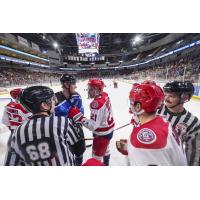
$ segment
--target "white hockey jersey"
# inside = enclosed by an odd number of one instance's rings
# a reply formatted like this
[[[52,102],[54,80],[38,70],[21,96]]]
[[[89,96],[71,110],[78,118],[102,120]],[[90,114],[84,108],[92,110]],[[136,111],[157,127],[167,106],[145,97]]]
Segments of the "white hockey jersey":
[[[32,116],[32,113],[28,112],[22,105],[16,102],[11,102],[5,106],[4,111],[2,118],[2,123],[9,127],[12,130],[14,130],[25,121],[29,120],[30,116]]]
[[[179,146],[174,137],[172,133],[172,128],[170,124],[164,119],[158,116],[156,118],[144,124],[134,128],[130,137],[127,144],[128,158],[130,165],[139,166],[148,166],[152,165],[161,166],[174,166],[174,165],[178,166],[187,165],[186,157],[181,146]]]
[[[101,96],[102,97],[96,98],[91,102],[90,107],[91,114],[90,119],[84,118],[84,120],[82,122],[85,127],[92,131],[93,131],[94,134],[102,136],[102,135],[106,135],[112,132],[114,128],[115,123],[113,118],[112,109],[111,105],[110,100],[107,93],[103,92]]]

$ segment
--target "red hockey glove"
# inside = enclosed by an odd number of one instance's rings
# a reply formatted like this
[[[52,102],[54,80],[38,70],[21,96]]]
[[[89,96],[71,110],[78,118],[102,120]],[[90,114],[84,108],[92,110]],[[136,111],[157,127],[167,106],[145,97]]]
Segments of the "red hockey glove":
[[[133,126],[137,126],[138,124],[135,119],[134,116],[131,120],[131,122],[130,122]]]
[[[81,122],[81,120],[85,117],[83,115],[77,107],[73,107],[69,110],[68,117],[68,118],[72,119],[76,122]]]
[[[140,123],[139,118],[136,116],[134,114],[130,122],[133,126],[137,127]]]
[[[120,139],[120,141],[116,141],[116,147],[118,151],[124,155],[128,155],[127,146],[127,140],[125,139]]]

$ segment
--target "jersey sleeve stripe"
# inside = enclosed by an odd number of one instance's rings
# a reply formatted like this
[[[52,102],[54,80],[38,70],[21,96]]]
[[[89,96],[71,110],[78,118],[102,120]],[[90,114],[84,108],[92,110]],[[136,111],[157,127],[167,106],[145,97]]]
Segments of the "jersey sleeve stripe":
[[[70,143],[70,145],[72,145],[76,142],[75,141],[72,135],[73,135],[73,132],[70,126],[68,128],[67,137]]]
[[[54,118],[52,117],[51,116],[53,123],[50,123],[50,127],[49,132],[50,130],[51,134],[54,138],[56,149],[57,154],[59,158],[59,159],[61,166],[64,162],[61,149],[59,141],[59,138],[57,136],[57,117]]]
[[[57,117],[57,133],[59,137],[59,141],[60,149],[61,149],[64,162],[65,164],[66,162],[69,163],[69,161],[68,157],[66,153],[66,149],[67,147],[65,145],[64,136],[61,132],[60,126],[61,127],[63,125],[64,125],[62,120],[63,118],[64,117],[59,117],[61,116]]]
[[[191,142],[192,148],[191,147],[192,151],[192,152],[189,159],[189,165],[193,165],[194,164],[196,149],[196,138],[193,138]]]
[[[196,124],[198,120],[197,117],[196,116],[190,125],[189,127],[188,125],[187,131],[190,131],[195,124]]]
[[[200,135],[200,124],[197,126],[192,130],[188,133],[189,135],[196,132],[197,130]]]
[[[36,124],[36,131],[37,139],[41,139],[42,138],[41,131],[41,118],[38,118]]]
[[[184,120],[182,121],[185,123],[187,123],[191,116],[191,114],[192,113],[188,112]]]

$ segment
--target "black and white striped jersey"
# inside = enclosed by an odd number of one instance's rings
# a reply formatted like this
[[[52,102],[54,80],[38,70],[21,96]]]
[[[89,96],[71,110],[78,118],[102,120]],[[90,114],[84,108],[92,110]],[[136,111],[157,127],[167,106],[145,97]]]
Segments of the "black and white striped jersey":
[[[30,120],[25,122],[16,129],[12,137],[11,142],[9,146],[5,161],[5,165],[19,165],[21,166],[25,165],[44,166],[54,166],[67,165],[71,166],[75,165],[74,159],[72,154],[69,149],[69,145],[74,145],[79,140],[81,136],[77,134],[77,133],[71,123],[66,117],[53,115],[49,116],[39,115],[41,116],[33,116]]]
[[[188,165],[200,165],[200,120],[195,116],[185,109],[182,113],[172,113],[165,105],[156,113],[164,117],[170,122],[172,126],[174,131],[177,132],[179,131],[182,139],[183,141],[181,142],[185,143],[185,149],[188,162]]]

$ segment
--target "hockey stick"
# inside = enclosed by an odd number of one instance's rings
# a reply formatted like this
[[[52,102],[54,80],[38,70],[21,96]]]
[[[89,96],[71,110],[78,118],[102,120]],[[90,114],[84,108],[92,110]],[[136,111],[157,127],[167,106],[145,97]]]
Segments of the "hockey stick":
[[[132,123],[128,123],[124,125],[113,130],[115,131],[125,127],[131,124]]]
[[[86,145],[86,148],[88,148],[92,146],[92,144],[88,144],[90,145]]]
[[[115,129],[114,131],[118,130],[127,126],[131,124],[132,123],[127,123],[129,124],[126,124],[122,126]],[[95,138],[81,138],[85,140],[85,141],[89,140],[93,140]],[[86,146],[87,148],[87,145]]]
[[[93,140],[95,138],[82,138],[86,141],[87,140]]]

